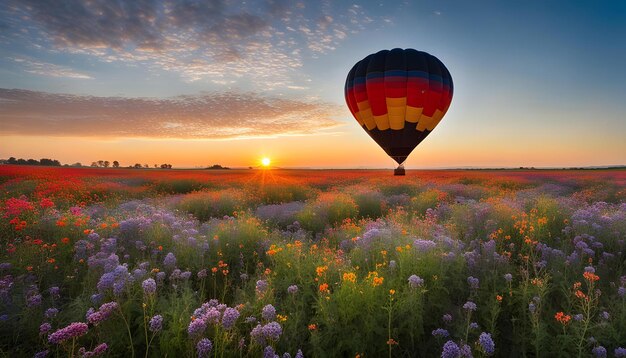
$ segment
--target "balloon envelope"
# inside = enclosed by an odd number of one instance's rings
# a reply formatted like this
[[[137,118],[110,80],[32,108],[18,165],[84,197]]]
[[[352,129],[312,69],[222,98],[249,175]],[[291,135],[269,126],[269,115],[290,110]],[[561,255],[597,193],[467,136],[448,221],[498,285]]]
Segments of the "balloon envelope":
[[[355,64],[348,74],[345,85],[345,99],[350,110],[357,121],[365,130],[398,164],[402,164],[417,145],[431,132],[444,116],[450,105],[453,93],[453,83],[449,72],[442,62],[430,54],[412,49],[397,49],[385,50],[369,55]]]

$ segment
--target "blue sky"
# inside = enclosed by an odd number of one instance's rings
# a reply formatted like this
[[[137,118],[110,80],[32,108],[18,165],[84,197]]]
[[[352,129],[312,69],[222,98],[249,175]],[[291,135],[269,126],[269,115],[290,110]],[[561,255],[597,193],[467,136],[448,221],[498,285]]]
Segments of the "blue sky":
[[[626,71],[622,69],[626,59],[626,3],[622,1],[591,2],[587,1],[409,1],[403,2],[253,1],[239,2],[222,0],[204,1],[9,1],[0,4],[0,104],[0,135],[7,144],[0,146],[0,157],[49,155],[52,146],[62,161],[89,161],[94,154],[89,148],[114,152],[124,160],[152,160],[148,154],[155,145],[173,154],[169,161],[182,166],[202,165],[207,153],[226,146],[234,154],[227,159],[231,165],[248,165],[257,155],[271,155],[286,166],[353,167],[384,167],[392,164],[350,116],[343,99],[343,81],[353,64],[370,53],[394,47],[413,48],[434,54],[447,65],[455,82],[455,93],[450,111],[433,133],[417,148],[407,163],[408,167],[601,165],[626,163]],[[84,158],[65,146],[83,148]],[[297,142],[302,148],[290,150]]]

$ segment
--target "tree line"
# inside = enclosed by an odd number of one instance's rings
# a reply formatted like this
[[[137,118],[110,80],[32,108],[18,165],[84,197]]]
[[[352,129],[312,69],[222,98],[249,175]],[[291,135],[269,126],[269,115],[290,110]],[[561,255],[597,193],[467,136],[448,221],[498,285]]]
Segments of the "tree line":
[[[58,160],[55,159],[43,158],[39,160],[10,157],[9,159],[0,159],[0,164],[21,165],[48,166],[80,167],[84,166],[79,162],[72,164],[63,164]],[[120,163],[116,160],[111,162],[107,160],[99,160],[91,163],[90,167],[105,168],[121,168]],[[144,164],[136,163],[136,164],[127,166],[126,168],[132,168],[136,169],[147,168],[151,168],[150,164]],[[173,165],[166,163],[162,164],[154,164],[153,168],[167,169],[171,169]]]

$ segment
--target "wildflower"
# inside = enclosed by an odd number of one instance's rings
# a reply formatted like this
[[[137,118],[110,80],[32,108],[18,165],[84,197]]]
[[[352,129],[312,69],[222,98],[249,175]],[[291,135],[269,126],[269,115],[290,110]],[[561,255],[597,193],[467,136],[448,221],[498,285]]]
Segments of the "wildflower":
[[[209,339],[205,338],[203,338],[197,343],[196,348],[197,353],[199,358],[201,358],[208,357],[213,347],[212,343]]]
[[[156,291],[156,283],[154,279],[150,278],[147,279],[142,282],[142,287],[144,291],[144,294],[149,295],[151,295],[155,293]]]
[[[45,317],[49,319],[55,318],[59,311],[57,308],[50,308],[45,311]]]
[[[583,275],[583,276],[587,281],[592,282],[598,281],[600,279],[599,276],[595,275],[594,273],[588,272],[586,271]]]
[[[79,350],[79,355],[83,358],[87,358],[99,356],[105,353],[108,348],[108,346],[106,343],[102,343],[97,346],[91,351],[85,351],[87,350],[83,347],[82,346]]]
[[[396,341],[392,338],[391,338],[386,342],[388,346],[389,345],[396,345],[399,343]]]
[[[625,297],[626,293],[626,288],[622,286],[620,287],[619,287],[617,292],[619,297],[621,298]]]
[[[442,328],[439,328],[432,331],[432,335],[435,337],[438,337],[445,338],[449,336],[449,332],[446,330]]]
[[[452,315],[448,314],[444,314],[442,317],[442,320],[446,323],[448,324],[452,322]]]
[[[571,318],[571,316],[570,315],[566,315],[562,312],[558,312],[555,314],[555,318],[556,320],[564,325],[567,325],[569,322]]]
[[[39,328],[39,331],[41,335],[44,335],[49,332],[52,328],[51,324],[46,322],[44,323],[42,323]]]
[[[461,356],[461,352],[459,347],[454,341],[450,340],[444,344],[441,356],[443,358],[458,358]]]
[[[329,285],[326,283],[324,283],[319,286],[319,292],[324,293],[328,293],[329,291]]]
[[[156,333],[162,330],[163,317],[160,315],[155,315],[150,319],[149,324],[149,329],[150,331]]]
[[[512,280],[512,274],[508,273],[504,275],[504,279],[508,282],[511,282]]]
[[[609,320],[610,316],[610,315],[607,311],[603,311],[600,315],[600,317],[604,320]]]
[[[250,335],[252,341],[262,345],[265,343],[265,339],[263,330],[263,326],[261,324],[257,324],[251,331]]]
[[[169,269],[173,269],[175,267],[176,263],[176,258],[173,253],[169,252],[165,257],[163,263],[165,267]]]
[[[576,321],[580,321],[582,320],[584,316],[581,314],[577,314],[573,316],[573,319]]]
[[[384,278],[385,277],[374,277],[372,283],[373,286],[375,287],[383,284]]]
[[[49,352],[49,350],[46,350],[38,352],[34,355],[34,358],[44,358],[48,356]]]
[[[188,332],[190,336],[198,336],[202,334],[205,331],[206,327],[206,322],[202,319],[196,319],[191,321],[188,327]]]
[[[528,307],[531,314],[534,314],[536,310],[536,307],[534,303],[529,303]]]
[[[354,283],[356,280],[356,274],[352,273],[353,272],[343,273],[343,281],[346,281]]]
[[[262,308],[262,316],[264,320],[270,321],[274,320],[276,316],[276,311],[274,307],[270,304],[267,305]]]
[[[602,346],[597,346],[592,349],[592,353],[595,357],[602,358],[606,358],[607,356],[607,349]]]
[[[74,322],[67,326],[54,332],[48,338],[48,342],[55,344],[60,344],[70,339],[76,338],[82,336],[86,334],[88,330],[87,324],[80,322]]]
[[[197,274],[197,277],[200,279],[206,278],[208,275],[207,270],[205,269],[200,270]]]
[[[468,311],[474,311],[478,308],[477,307],[475,303],[471,301],[467,301],[463,306],[464,309]]]
[[[502,302],[503,297],[502,296],[497,294],[496,297],[497,302]]]
[[[291,294],[294,294],[298,292],[298,286],[296,285],[291,285],[287,288],[287,292]]]
[[[479,279],[471,276],[467,278],[467,281],[470,287],[470,289],[475,290],[477,290],[479,287]]]
[[[626,357],[626,348],[619,347],[615,349],[614,352],[615,357]]]
[[[36,307],[41,305],[42,303],[42,297],[40,294],[36,294],[27,298],[27,306],[30,308]]]
[[[424,284],[424,280],[418,276],[416,275],[412,275],[408,278],[409,286],[414,289],[418,287],[420,287]]]
[[[269,286],[267,281],[265,280],[258,280],[256,283],[256,291],[261,295],[265,293],[267,291],[268,287]]]
[[[281,325],[277,322],[271,322],[263,326],[262,332],[263,330],[263,335],[267,338],[274,341],[278,341],[282,333],[282,329]]]
[[[309,324],[308,327],[309,330],[312,331],[316,330],[317,329],[317,325],[315,324]]]
[[[302,349],[298,349],[298,350],[294,358],[304,358],[304,356],[301,350]]]
[[[478,323],[476,322],[472,322],[469,324],[469,328],[472,329],[478,329],[479,327]]]
[[[489,333],[484,332],[480,334],[479,339],[479,344],[483,352],[488,356],[493,354],[495,350],[495,345],[491,337],[491,333]]]
[[[228,307],[224,312],[222,319],[222,325],[226,330],[231,329],[235,324],[240,315],[239,311],[237,309]]]

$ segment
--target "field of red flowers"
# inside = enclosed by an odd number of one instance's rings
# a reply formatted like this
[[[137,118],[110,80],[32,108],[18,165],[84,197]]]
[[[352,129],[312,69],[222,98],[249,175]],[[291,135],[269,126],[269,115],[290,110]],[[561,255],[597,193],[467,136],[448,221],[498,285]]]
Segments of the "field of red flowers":
[[[383,356],[421,357],[626,356],[626,170],[458,170],[408,171],[406,177],[393,177],[389,171],[361,170],[191,170],[52,168],[2,165],[0,169],[0,352],[7,356],[117,356],[376,357]]]

